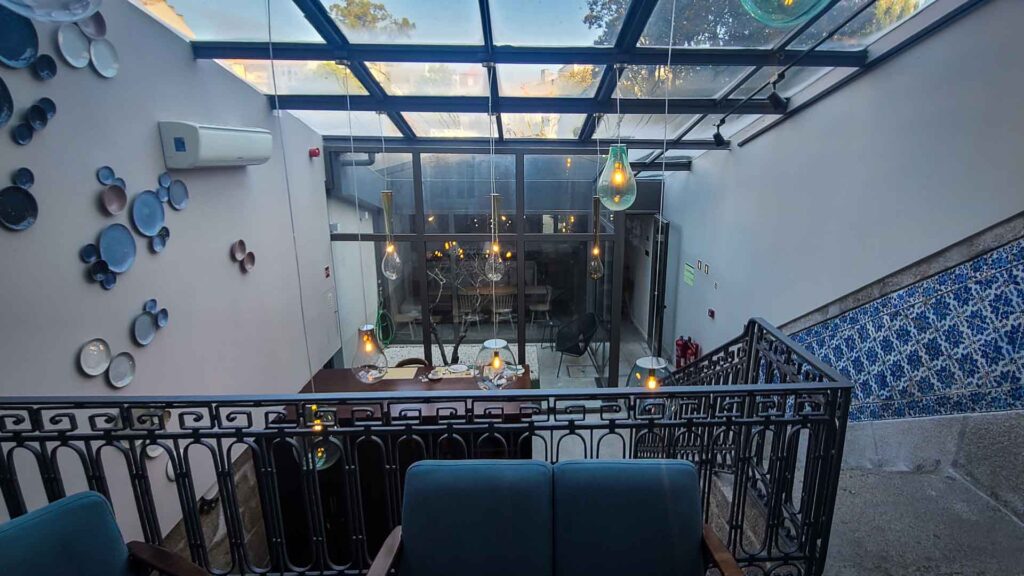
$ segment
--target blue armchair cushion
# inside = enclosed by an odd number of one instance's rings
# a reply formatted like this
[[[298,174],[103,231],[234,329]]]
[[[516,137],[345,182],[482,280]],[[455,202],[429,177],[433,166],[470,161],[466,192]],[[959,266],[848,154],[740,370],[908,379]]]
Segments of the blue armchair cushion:
[[[110,506],[106,499],[94,492],[84,492],[67,497],[0,525],[0,575],[9,576],[73,575],[78,576],[127,576],[131,574],[127,550]]]
[[[691,463],[683,461],[639,460],[622,461],[583,460],[560,463],[554,466],[555,572],[556,576],[703,576],[701,504],[698,473]]]
[[[550,464],[538,461],[477,461],[425,461],[414,464],[407,470],[403,507],[403,544],[400,575],[410,576],[552,576],[552,473]]]

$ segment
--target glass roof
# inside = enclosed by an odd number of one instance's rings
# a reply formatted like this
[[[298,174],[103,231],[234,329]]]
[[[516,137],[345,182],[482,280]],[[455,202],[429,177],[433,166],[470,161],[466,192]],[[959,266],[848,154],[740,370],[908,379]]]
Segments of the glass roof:
[[[854,50],[863,48],[876,40],[887,32],[935,1],[933,0],[912,0],[899,2],[889,1],[877,1],[874,6],[867,9],[818,48],[824,50]],[[806,49],[818,41],[868,0],[841,0],[836,6],[793,42],[792,48]]]
[[[492,18],[491,22],[495,45],[536,46],[608,46],[614,45],[622,23],[622,15],[629,2],[622,0],[600,3],[590,0],[491,0],[489,4]],[[617,16],[609,18],[599,18],[595,15],[605,11],[615,12]],[[590,5],[601,8],[596,13],[591,11]]]
[[[379,137],[382,130],[385,137],[397,137],[402,135],[387,116],[378,114],[374,112],[356,111],[351,112],[351,132],[349,114],[345,111],[330,111],[290,110],[289,112],[315,131],[324,136],[338,136]]]
[[[765,48],[771,47],[788,33],[788,28],[767,26],[756,19],[745,9],[739,0],[659,0],[641,36],[639,46],[672,47],[732,47]],[[673,39],[669,42],[673,2],[675,6],[675,23]]]
[[[479,63],[418,63],[368,62],[368,66],[372,74],[389,95],[444,96],[487,96],[489,92],[487,72]]]
[[[320,0],[323,5],[350,42],[378,44],[465,44],[482,45],[484,40],[478,0],[445,0],[441,3],[418,0]]]
[[[668,121],[667,137],[673,139],[686,126],[692,121],[695,115],[674,115],[654,114],[623,114],[621,122],[621,139],[647,139],[662,140],[665,135],[665,129],[666,117]],[[602,117],[595,133],[595,137],[604,140],[617,138],[617,126],[618,116],[614,114],[609,114]]]
[[[586,64],[497,64],[496,68],[500,95],[505,96],[530,97],[594,97],[597,86],[605,67]]]
[[[344,95],[348,86],[348,93],[355,95],[366,95],[367,91],[358,80],[353,77],[347,68],[333,62],[277,60],[272,62],[268,60],[249,60],[227,59],[218,61],[221,65],[265,94],[273,94],[276,81],[277,94],[285,95],[300,94],[323,95]]]
[[[832,70],[832,68],[818,67],[803,67],[795,66],[787,71],[783,80],[778,84],[777,88],[780,94],[786,97],[792,96],[825,74]],[[763,67],[741,86],[734,91],[731,97],[740,99],[745,98],[758,89],[766,82],[770,81],[779,69],[775,67]],[[770,91],[770,87],[758,92],[756,98],[766,98]]]
[[[168,27],[190,40],[243,41],[266,42],[271,39],[276,42],[325,43],[321,37],[291,0],[247,0],[135,0],[131,1]],[[271,19],[268,26],[268,5]]]
[[[626,66],[620,79],[618,93],[624,98],[645,98],[664,99],[666,95],[670,98],[713,98],[743,74],[748,68],[740,66],[670,66],[653,65],[637,66]]]
[[[502,113],[501,118],[505,138],[541,138],[545,139],[560,138],[571,139],[578,138],[586,116],[585,114],[568,114],[546,113],[527,114],[517,113]]]
[[[489,125],[489,116],[485,113],[447,113],[425,112],[407,112],[402,114],[418,136],[433,138],[486,138],[490,136]],[[496,129],[492,128],[495,137],[498,136]]]

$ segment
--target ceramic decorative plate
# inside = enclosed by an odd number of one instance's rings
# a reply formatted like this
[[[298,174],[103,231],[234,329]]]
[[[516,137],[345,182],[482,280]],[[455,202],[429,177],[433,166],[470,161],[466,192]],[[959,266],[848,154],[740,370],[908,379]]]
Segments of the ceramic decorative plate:
[[[169,189],[166,187],[161,185],[155,191],[159,199],[163,202],[168,202],[169,198]]]
[[[100,39],[105,37],[107,32],[107,25],[105,19],[100,12],[97,11],[90,16],[76,22],[77,25],[86,36],[92,39]]]
[[[35,103],[40,106],[45,110],[47,115],[50,120],[56,115],[57,109],[55,102],[51,99],[47,97],[42,97]]]
[[[150,344],[155,337],[157,326],[157,322],[156,318],[152,313],[144,312],[135,318],[133,325],[133,336],[137,344],[141,346],[146,346]]]
[[[127,195],[124,189],[119,186],[113,184],[106,187],[101,194],[101,201],[104,207],[109,214],[114,215],[121,213],[127,205]]]
[[[158,186],[165,188],[169,188],[172,182],[171,176],[166,171],[158,176]]]
[[[108,276],[112,274],[107,263],[103,260],[94,260],[89,268],[89,274],[92,279],[97,282],[100,282]]]
[[[153,444],[148,444],[145,449],[145,453],[146,457],[152,459],[158,457],[165,452],[159,445]]]
[[[82,372],[91,377],[93,377],[103,374],[108,368],[111,362],[111,350],[109,344],[104,340],[100,338],[96,338],[85,343],[81,349],[79,357],[79,364]]]
[[[41,131],[47,126],[49,119],[45,110],[36,103],[28,108],[25,116],[28,123],[35,131]]]
[[[255,254],[252,252],[248,252],[244,257],[241,263],[242,269],[244,272],[248,272],[254,269],[256,259],[255,258]]]
[[[157,328],[163,328],[167,326],[169,321],[169,313],[167,309],[163,307],[157,314],[156,318]]]
[[[162,236],[156,235],[150,238],[150,250],[155,254],[161,253],[166,246],[166,241]]]
[[[55,60],[52,56],[43,54],[37,57],[32,66],[37,78],[44,81],[53,79],[57,74],[57,65]]]
[[[38,37],[35,27],[30,19],[18,14],[3,6],[0,6],[0,63],[12,68],[25,68],[32,64],[38,54]]]
[[[0,129],[7,124],[12,116],[14,107],[13,98],[6,84],[0,76]]]
[[[26,189],[30,189],[34,183],[34,173],[29,168],[23,167],[16,170],[12,178],[14,185],[19,186]]]
[[[108,226],[101,232],[98,245],[101,257],[113,272],[120,274],[126,272],[132,265],[136,256],[136,244],[131,232],[125,225],[119,223]]]
[[[169,481],[174,482],[175,480],[175,472],[172,459],[168,459],[165,468],[165,475]]]
[[[117,278],[117,274],[113,272],[109,272],[100,282],[101,287],[105,290],[111,290],[116,284]]]
[[[108,380],[111,385],[117,388],[122,388],[129,385],[134,378],[136,369],[136,364],[132,355],[127,352],[122,352],[112,358],[107,373]]]
[[[35,222],[38,216],[38,205],[33,195],[25,188],[18,186],[11,186],[0,190],[0,224],[12,230],[21,231],[30,228]]]
[[[453,374],[457,374],[462,373],[468,371],[468,366],[463,364],[454,364],[449,366],[448,367],[448,371]]]
[[[79,27],[74,24],[68,23],[59,26],[57,38],[59,51],[64,59],[70,66],[80,69],[87,67],[90,61],[90,39],[83,33]]]
[[[91,42],[89,52],[94,69],[102,76],[106,78],[112,78],[116,76],[119,70],[119,58],[116,50],[114,46],[109,40],[103,39],[98,39]]]
[[[152,191],[144,191],[136,196],[132,205],[132,221],[138,231],[143,235],[149,237],[156,236],[165,223],[165,216],[163,203],[159,199],[156,193]]]
[[[158,303],[157,299],[148,299],[144,304],[143,311],[155,314],[158,309]]]
[[[187,187],[183,181],[179,180],[174,180],[169,187],[169,202],[172,208],[176,210],[183,210],[187,206],[189,199],[189,193]]]
[[[246,244],[244,240],[240,239],[232,244],[231,251],[232,258],[237,262],[241,262],[244,258],[247,252]]]
[[[79,256],[83,263],[90,264],[96,262],[99,258],[99,252],[98,247],[94,244],[87,244],[80,249]]]
[[[113,184],[116,176],[115,171],[111,167],[107,166],[103,166],[98,168],[96,174],[97,179],[100,183],[105,185],[109,185]]]
[[[12,129],[11,136],[14,142],[19,145],[26,145],[32,141],[34,133],[34,130],[29,123],[20,123]]]

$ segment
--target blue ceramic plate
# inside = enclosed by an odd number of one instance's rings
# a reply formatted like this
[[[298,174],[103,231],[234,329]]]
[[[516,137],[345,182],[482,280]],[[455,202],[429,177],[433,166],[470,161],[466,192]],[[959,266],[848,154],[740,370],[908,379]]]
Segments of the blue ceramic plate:
[[[98,245],[101,257],[114,273],[125,273],[132,265],[136,256],[136,245],[132,232],[124,225],[119,223],[110,225],[101,232]]]
[[[98,181],[102,184],[109,186],[114,182],[116,174],[112,168],[108,166],[103,166],[97,169],[96,176]]]
[[[124,189],[127,190],[127,186],[126,182],[123,178],[119,177],[115,177],[112,182],[112,184],[119,186]]]
[[[44,81],[53,79],[57,74],[57,65],[55,59],[51,56],[43,54],[37,57],[33,64],[33,69],[36,75],[39,79]]]
[[[150,248],[152,252],[157,254],[162,252],[166,245],[166,240],[162,237],[157,235],[150,238]]]
[[[170,235],[170,229],[165,226],[160,229],[158,233],[158,236],[164,239],[165,241],[169,239]]]
[[[49,119],[45,109],[37,104],[30,106],[26,113],[26,119],[32,128],[37,131],[41,131],[47,126]]]
[[[144,304],[143,311],[151,313],[156,314],[158,307],[158,303],[157,299],[148,299]]]
[[[12,11],[0,5],[0,63],[15,69],[29,67],[38,55],[38,36],[35,28],[31,20]]]
[[[174,180],[169,187],[169,204],[176,210],[182,210],[187,206],[189,199],[189,192],[184,182],[180,180]]]
[[[89,274],[92,279],[97,282],[100,282],[111,274],[109,267],[105,261],[101,260],[96,260],[91,265],[89,269]]]
[[[38,100],[36,104],[42,107],[46,112],[47,116],[51,119],[56,115],[57,109],[55,102],[51,99],[47,97],[43,97]]]
[[[0,80],[0,127],[6,126],[13,114],[14,105],[12,96],[7,86],[1,77]]]
[[[30,189],[34,183],[34,175],[32,171],[25,167],[23,167],[16,170],[12,178],[14,185],[19,186],[26,189]]]
[[[151,313],[145,312],[136,317],[133,323],[133,335],[136,343],[142,346],[146,346],[152,342],[155,336],[157,327],[157,322],[156,317]]]
[[[0,224],[12,230],[19,231],[27,229],[33,225],[38,215],[38,205],[33,195],[26,189],[19,186],[10,186],[0,191]]]
[[[34,130],[30,124],[26,123],[21,123],[14,127],[11,132],[11,135],[14,142],[19,145],[26,145],[31,142],[34,134]]]
[[[87,244],[81,248],[79,254],[80,258],[84,263],[89,264],[96,262],[99,258],[99,252],[98,247],[94,244]]]
[[[110,290],[115,286],[117,278],[117,273],[110,272],[99,282],[104,290]]]
[[[165,216],[163,204],[159,199],[156,193],[152,191],[144,191],[136,196],[133,202],[132,209],[132,220],[137,230],[145,236],[150,237],[156,236],[164,224]]]
[[[163,202],[167,202],[169,198],[169,189],[162,185],[157,188],[156,192],[159,199]]]
[[[172,182],[171,177],[166,171],[158,176],[158,183],[160,187],[165,188],[169,188]]]
[[[162,328],[167,326],[169,321],[169,313],[167,309],[163,308],[157,313],[156,320],[158,328]]]

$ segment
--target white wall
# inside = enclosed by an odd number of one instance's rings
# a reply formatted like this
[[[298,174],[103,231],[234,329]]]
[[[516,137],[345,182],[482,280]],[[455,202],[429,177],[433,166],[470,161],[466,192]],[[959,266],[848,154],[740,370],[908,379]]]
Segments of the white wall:
[[[747,318],[757,315],[779,325],[1024,210],[1024,115],[1019,111],[1024,82],[1024,59],[1020,58],[1020,30],[1024,22],[1024,1],[993,0],[743,147],[727,152],[709,152],[695,160],[692,173],[673,173],[668,182],[664,215],[673,223],[668,302],[677,304],[667,319],[666,344],[680,334],[694,336],[707,350],[738,334]],[[699,257],[710,263],[711,276],[698,275],[693,288],[682,283],[682,261],[694,263]],[[716,309],[716,320],[707,318],[708,307]]]
[[[103,4],[110,37],[120,53],[121,67],[118,77],[106,81],[90,69],[74,70],[59,59],[58,77],[46,83],[35,80],[27,70],[1,70],[14,96],[17,116],[35,99],[47,95],[56,101],[58,114],[28,147],[14,146],[5,129],[0,142],[0,174],[4,179],[19,166],[28,166],[37,176],[32,191],[40,205],[39,221],[29,230],[17,233],[0,229],[0,259],[6,271],[0,275],[0,395],[120,395],[278,393],[297,391],[340,345],[337,321],[327,295],[333,292],[333,279],[324,278],[323,268],[331,263],[322,159],[309,160],[308,147],[321,145],[321,137],[288,114],[276,119],[263,96],[212,61],[194,61],[189,44],[129,3],[116,1]],[[130,196],[155,187],[157,175],[165,171],[156,122],[167,119],[264,128],[274,132],[274,158],[259,167],[172,172],[188,184],[192,201],[182,213],[166,209],[171,238],[164,252],[154,256],[142,236],[136,236],[138,260],[109,293],[86,280],[86,266],[77,258],[81,245],[96,241],[101,228],[118,221],[128,225],[128,211],[112,218],[98,208],[97,166],[110,165],[128,182]],[[109,387],[103,377],[87,378],[76,369],[79,347],[94,336],[106,339],[115,352],[130,351],[138,362],[135,382],[121,391]],[[170,312],[170,323],[146,349],[130,340],[130,325],[147,298],[155,298]],[[173,526],[177,504],[173,484],[163,480],[164,457],[152,462],[151,472],[165,530]],[[229,245],[241,237],[257,255],[256,269],[246,276],[228,256]],[[42,53],[56,54],[54,26],[38,24]],[[305,344],[295,252],[299,253],[310,356]],[[130,537],[137,536],[137,518],[118,507],[120,521]],[[112,490],[128,495],[125,504],[131,506],[128,484],[112,479]],[[294,238],[289,206],[294,212]]]
[[[373,242],[332,242],[334,268],[339,272],[336,281],[338,312],[344,360],[347,367],[356,349],[358,328],[364,324],[375,322],[377,307],[377,264]],[[340,231],[347,233],[373,233],[372,222],[366,215],[366,211],[362,210],[362,217],[358,219],[354,204],[330,196],[327,200],[330,221],[337,224]],[[338,186],[347,184],[343,182]]]

